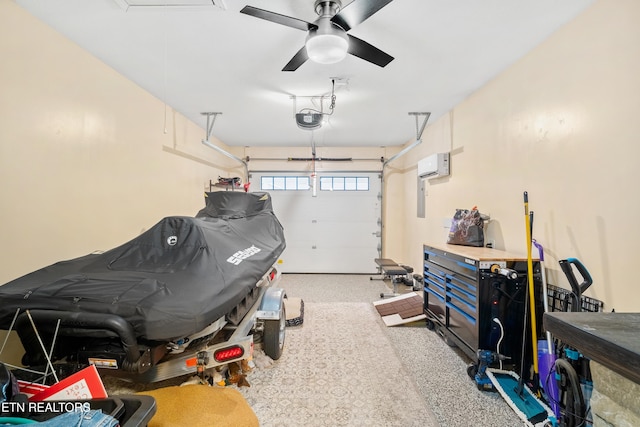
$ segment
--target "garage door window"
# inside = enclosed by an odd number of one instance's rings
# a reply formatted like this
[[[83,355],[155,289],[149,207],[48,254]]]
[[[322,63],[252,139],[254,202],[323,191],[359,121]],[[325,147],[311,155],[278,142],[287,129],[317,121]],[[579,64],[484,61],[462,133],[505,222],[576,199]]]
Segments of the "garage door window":
[[[308,176],[262,176],[260,182],[261,190],[274,191],[274,190],[301,191],[305,191],[310,189],[310,180]]]
[[[355,177],[333,176],[324,176],[320,178],[320,190],[325,191],[369,191],[369,177]]]

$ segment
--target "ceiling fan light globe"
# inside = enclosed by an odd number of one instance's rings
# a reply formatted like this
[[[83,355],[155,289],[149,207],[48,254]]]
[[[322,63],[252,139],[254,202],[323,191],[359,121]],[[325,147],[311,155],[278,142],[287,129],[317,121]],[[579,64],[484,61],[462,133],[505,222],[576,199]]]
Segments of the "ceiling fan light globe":
[[[323,64],[333,64],[341,61],[346,57],[348,49],[348,42],[346,38],[340,35],[332,34],[317,34],[308,38],[305,44],[308,56],[312,61]]]

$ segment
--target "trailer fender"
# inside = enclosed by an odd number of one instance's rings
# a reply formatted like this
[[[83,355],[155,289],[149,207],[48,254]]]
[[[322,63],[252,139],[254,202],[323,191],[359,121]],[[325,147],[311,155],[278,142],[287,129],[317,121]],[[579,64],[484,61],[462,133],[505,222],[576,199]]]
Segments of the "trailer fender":
[[[284,305],[284,299],[286,295],[285,289],[271,287],[266,289],[266,291],[256,315],[257,319],[270,320],[278,320],[280,316],[282,306]]]

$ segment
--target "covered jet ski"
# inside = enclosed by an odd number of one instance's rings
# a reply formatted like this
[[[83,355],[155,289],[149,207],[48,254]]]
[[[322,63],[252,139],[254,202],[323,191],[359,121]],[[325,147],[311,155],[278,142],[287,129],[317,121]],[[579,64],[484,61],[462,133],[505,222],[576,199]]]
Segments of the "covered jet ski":
[[[28,365],[43,363],[42,356],[32,322],[25,314],[33,317],[48,346],[53,345],[53,357],[78,358],[77,354],[99,343],[102,347],[100,354],[111,354],[114,350],[105,347],[121,346],[126,355],[121,361],[128,369],[140,372],[145,369],[138,360],[145,350],[164,346],[168,342],[180,342],[223,318],[227,322],[238,324],[260,294],[256,290],[257,285],[270,271],[285,247],[283,228],[273,212],[269,193],[220,192],[206,193],[206,205],[195,217],[177,216],[166,217],[141,235],[118,247],[99,254],[93,254],[53,264],[14,280],[0,287],[0,329],[8,330],[13,323],[27,352],[22,362]]]

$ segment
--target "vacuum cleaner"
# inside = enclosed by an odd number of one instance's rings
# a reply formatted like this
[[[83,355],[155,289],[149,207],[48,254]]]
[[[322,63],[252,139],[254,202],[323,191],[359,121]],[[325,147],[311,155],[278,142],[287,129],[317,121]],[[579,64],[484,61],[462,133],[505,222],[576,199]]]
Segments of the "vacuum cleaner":
[[[557,358],[554,364],[554,373],[557,390],[557,412],[561,427],[574,427],[590,425],[591,416],[589,407],[589,403],[593,386],[588,360],[574,348],[558,343]],[[583,311],[582,302],[582,295],[593,283],[591,276],[585,266],[577,258],[569,258],[559,261],[560,266],[571,286],[571,291],[562,307],[564,311],[578,312]],[[582,282],[578,283],[574,272],[576,269],[582,277]]]

